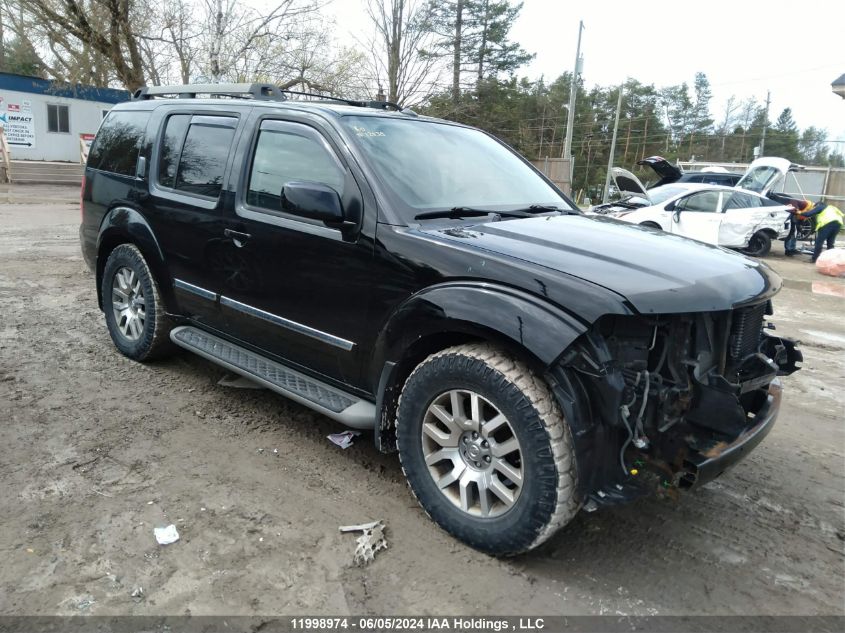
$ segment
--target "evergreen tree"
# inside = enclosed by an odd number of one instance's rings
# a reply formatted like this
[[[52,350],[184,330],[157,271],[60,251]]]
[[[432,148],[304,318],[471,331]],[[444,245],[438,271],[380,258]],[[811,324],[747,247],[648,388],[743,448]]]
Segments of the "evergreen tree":
[[[505,74],[510,75],[533,58],[533,54],[529,54],[518,44],[508,40],[510,30],[522,7],[521,3],[512,6],[508,0],[431,0],[429,29],[437,36],[431,48],[423,52],[428,58],[437,57],[448,58],[451,68],[451,95],[454,102],[460,101],[460,91],[468,85],[463,79],[464,73],[472,73],[474,80],[471,85],[480,83],[485,78],[495,78]]]
[[[44,70],[41,61],[36,52],[32,47],[29,42],[20,38],[15,38],[6,42],[4,47],[2,60],[0,58],[0,71],[15,74],[44,77]]]

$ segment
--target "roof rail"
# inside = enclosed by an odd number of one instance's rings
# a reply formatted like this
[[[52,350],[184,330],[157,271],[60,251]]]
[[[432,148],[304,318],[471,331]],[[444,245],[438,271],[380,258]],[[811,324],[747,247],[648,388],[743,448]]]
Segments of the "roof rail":
[[[148,86],[141,87],[132,94],[132,101],[147,100],[159,96],[177,96],[181,98],[195,98],[199,95],[208,95],[213,97],[222,96],[247,99],[283,101],[287,98],[277,86],[267,83],[220,83],[218,84],[196,84],[182,85]]]
[[[335,101],[351,106],[364,107],[385,110],[391,109],[408,114],[416,115],[416,113],[395,103],[387,101],[377,101],[371,100],[367,101],[361,100],[355,100],[309,92],[305,92],[283,89],[279,92],[288,95],[306,96],[318,99]]]

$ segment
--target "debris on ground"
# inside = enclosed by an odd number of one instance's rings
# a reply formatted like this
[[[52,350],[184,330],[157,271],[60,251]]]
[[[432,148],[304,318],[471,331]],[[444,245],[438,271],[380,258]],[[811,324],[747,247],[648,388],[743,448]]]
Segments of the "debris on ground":
[[[373,561],[376,552],[387,547],[387,542],[384,534],[385,524],[380,520],[358,525],[340,526],[340,532],[353,532],[360,531],[364,533],[356,539],[357,545],[353,561],[356,565],[363,566]]]
[[[130,596],[131,598],[135,599],[140,600],[144,598],[144,592],[143,588],[139,586],[131,591]]]
[[[360,435],[361,433],[357,431],[344,431],[344,432],[328,435],[327,438],[332,442],[341,448],[345,449],[352,445],[354,438]]]
[[[176,528],[173,524],[167,526],[162,528],[154,528],[154,533],[157,543],[161,545],[166,545],[171,544],[179,540],[179,535]]]
[[[244,389],[252,389],[259,390],[264,389],[264,387],[249,379],[239,374],[229,373],[219,380],[217,384],[221,386]]]

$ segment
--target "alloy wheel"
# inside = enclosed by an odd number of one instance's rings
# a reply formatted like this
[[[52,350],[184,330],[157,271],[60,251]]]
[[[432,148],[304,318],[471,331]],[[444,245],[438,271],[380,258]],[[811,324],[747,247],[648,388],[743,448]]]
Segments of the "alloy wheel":
[[[139,339],[143,334],[146,315],[146,305],[141,280],[131,268],[121,267],[114,275],[112,283],[112,305],[116,323],[122,335],[127,339],[133,341]]]
[[[454,505],[468,514],[482,518],[493,518],[508,512],[516,503],[523,486],[523,476],[521,446],[509,421],[495,405],[477,393],[467,390],[451,390],[441,394],[433,400],[426,411],[422,426],[422,450],[428,471],[441,493]]]

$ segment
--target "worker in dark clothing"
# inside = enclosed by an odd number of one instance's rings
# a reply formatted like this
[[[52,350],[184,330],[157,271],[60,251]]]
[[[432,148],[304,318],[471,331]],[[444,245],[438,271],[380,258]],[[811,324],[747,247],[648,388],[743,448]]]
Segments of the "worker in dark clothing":
[[[794,199],[784,198],[784,202],[792,208],[790,212],[790,226],[789,233],[785,241],[785,256],[792,257],[800,252],[797,247],[797,241],[798,223],[806,219],[802,213],[810,210],[814,206],[811,201],[803,199]]]
[[[815,217],[816,237],[812,262],[816,262],[821,253],[823,247],[826,242],[828,250],[834,248],[836,237],[842,227],[845,220],[845,216],[841,210],[834,206],[820,201],[810,210],[801,214],[805,218]]]

